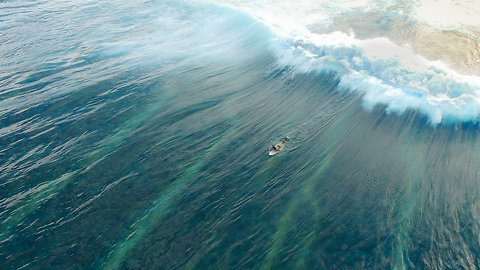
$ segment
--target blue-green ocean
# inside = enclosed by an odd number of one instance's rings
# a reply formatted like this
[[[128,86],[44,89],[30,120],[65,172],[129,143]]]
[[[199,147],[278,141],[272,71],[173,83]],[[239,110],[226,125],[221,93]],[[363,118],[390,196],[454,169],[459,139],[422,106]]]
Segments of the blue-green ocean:
[[[235,6],[204,1],[134,1],[14,0],[0,2],[0,269],[477,269],[480,265],[480,155],[478,115],[475,87],[438,69],[408,71],[396,60],[368,56],[359,45],[324,44],[281,34],[260,17]],[[270,157],[267,150],[286,136],[292,137],[279,154]]]

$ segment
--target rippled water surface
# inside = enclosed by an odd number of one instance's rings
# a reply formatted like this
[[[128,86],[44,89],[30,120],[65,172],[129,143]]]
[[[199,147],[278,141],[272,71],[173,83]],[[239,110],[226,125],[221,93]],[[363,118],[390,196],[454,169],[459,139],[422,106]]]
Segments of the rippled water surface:
[[[478,125],[476,121],[456,121],[434,125],[429,111],[407,106],[399,114],[390,112],[398,103],[380,102],[366,107],[364,92],[350,90],[345,82],[345,72],[333,67],[335,58],[328,60],[328,68],[305,64],[304,55],[294,53],[301,46],[318,53],[323,49],[281,38],[260,21],[239,10],[206,2],[169,1],[118,2],[83,1],[2,1],[0,7],[0,269],[421,269],[476,269],[480,264],[480,205]],[[292,138],[278,155],[269,158],[267,149],[287,135]],[[340,54],[339,50],[325,47],[321,57]],[[380,79],[388,76],[373,68]],[[349,50],[341,50],[354,56],[363,57]],[[418,91],[410,89],[414,96],[423,97]]]

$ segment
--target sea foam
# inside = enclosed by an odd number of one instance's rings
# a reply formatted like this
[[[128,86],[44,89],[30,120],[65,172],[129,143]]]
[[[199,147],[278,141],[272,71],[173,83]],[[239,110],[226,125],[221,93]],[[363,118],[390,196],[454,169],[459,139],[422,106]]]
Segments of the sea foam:
[[[319,33],[312,31],[312,24],[324,23],[328,24],[333,8],[320,5],[313,13],[301,5],[314,5],[308,1],[301,1],[295,4],[289,1],[281,1],[283,14],[274,14],[275,8],[270,9],[268,3],[256,3],[255,8],[244,1],[229,1],[228,5],[248,13],[253,17],[269,27],[276,36],[271,46],[277,57],[279,65],[295,67],[296,72],[335,72],[340,76],[342,88],[363,94],[363,102],[365,109],[371,109],[378,104],[386,105],[387,113],[402,113],[409,109],[417,110],[427,116],[431,124],[447,123],[462,121],[478,121],[480,113],[480,77],[472,75],[464,75],[442,62],[429,60],[415,52],[409,44],[399,45],[386,37],[364,38],[357,38],[353,30],[349,33],[338,31]],[[369,5],[348,5],[348,1],[339,4],[343,10],[365,8]],[[286,12],[285,6],[291,5],[290,11]]]

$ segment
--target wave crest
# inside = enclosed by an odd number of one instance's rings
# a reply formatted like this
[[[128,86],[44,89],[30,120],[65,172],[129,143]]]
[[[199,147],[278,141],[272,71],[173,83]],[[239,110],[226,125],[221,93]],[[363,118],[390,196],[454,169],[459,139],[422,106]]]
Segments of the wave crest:
[[[337,73],[341,79],[341,87],[363,94],[364,107],[369,110],[378,104],[386,105],[387,113],[393,112],[401,114],[408,109],[415,109],[427,115],[432,124],[444,123],[460,121],[477,121],[480,113],[480,78],[476,76],[465,76],[458,73],[437,61],[430,61],[414,53],[408,48],[399,46],[385,38],[380,38],[365,40],[357,40],[353,34],[348,35],[340,32],[335,32],[331,34],[317,35],[309,40],[290,40],[290,46],[274,46],[279,64],[285,66],[293,66],[298,73],[332,71]]]

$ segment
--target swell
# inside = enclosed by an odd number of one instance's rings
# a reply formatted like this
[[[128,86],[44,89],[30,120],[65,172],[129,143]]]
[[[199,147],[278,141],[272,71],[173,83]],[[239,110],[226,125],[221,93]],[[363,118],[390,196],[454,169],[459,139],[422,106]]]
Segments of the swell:
[[[24,263],[31,264],[27,255],[32,251],[21,251],[17,243],[28,242],[35,238],[46,245],[54,245],[51,238],[46,237],[46,232],[56,232],[81,215],[90,217],[99,197],[105,197],[112,189],[132,180],[138,180],[131,171],[139,159],[135,158],[125,164],[115,165],[129,151],[124,149],[136,142],[142,132],[154,132],[158,130],[142,131],[155,122],[159,131],[210,109],[253,82],[235,79],[243,72],[262,65],[271,58],[246,52],[252,49],[264,47],[264,43],[244,42],[240,47],[238,38],[253,39],[269,33],[264,29],[258,27],[252,36],[249,32],[234,31],[238,36],[222,41],[221,45],[198,32],[191,42],[197,44],[188,55],[184,55],[186,48],[181,48],[169,43],[169,37],[160,37],[155,46],[171,50],[171,55],[165,55],[158,47],[154,53],[157,61],[145,61],[153,55],[149,51],[145,57],[143,49],[136,50],[127,42],[103,45],[79,58],[88,59],[80,64],[87,69],[96,72],[92,78],[90,72],[76,75],[75,67],[63,66],[67,61],[44,65],[40,69],[34,65],[22,75],[26,79],[8,84],[13,90],[3,94],[1,102],[5,109],[2,113],[1,154],[1,218],[2,224],[1,245],[18,259],[9,262],[21,267]],[[230,19],[213,14],[232,27],[249,18],[241,13]],[[225,48],[240,51],[242,56],[232,63],[224,54]],[[179,141],[166,148],[171,152],[185,149]],[[190,85],[177,83],[181,76],[189,78]],[[125,72],[136,68],[142,62],[142,72]],[[158,141],[146,140],[148,147],[157,145]],[[64,89],[59,96],[56,83],[63,85]],[[110,166],[114,169],[111,175],[102,171]],[[67,75],[52,79],[59,71]],[[184,34],[180,30],[169,34],[174,36]],[[75,82],[69,87],[66,77]],[[46,262],[46,256],[34,261]],[[74,76],[87,83],[85,87]],[[71,247],[77,246],[77,237]],[[258,63],[251,64],[254,56]],[[175,139],[164,134],[170,141]],[[191,132],[197,135],[204,131]],[[207,54],[196,54],[201,50]],[[55,54],[49,57],[63,57]],[[127,59],[125,65],[118,65]],[[212,123],[214,127],[222,123]]]
[[[336,60],[314,63],[299,46],[322,56],[346,54],[354,57],[360,54],[353,49],[320,48],[313,44],[286,42],[246,14],[214,6],[182,6],[172,4],[161,21],[157,40],[150,33],[99,44],[89,60],[109,70],[96,74],[94,83],[74,89],[52,99],[41,99],[36,106],[18,106],[2,116],[2,130],[1,171],[0,215],[1,221],[0,264],[15,268],[26,266],[39,269],[47,267],[124,268],[158,267],[173,268],[313,268],[366,268],[437,267],[467,268],[478,264],[478,225],[478,161],[477,124],[468,122],[428,127],[428,116],[413,109],[405,109],[402,115],[389,114],[387,106],[373,105],[370,112],[365,111],[361,94],[345,89],[345,72]],[[293,138],[275,158],[267,158],[268,147],[287,135]],[[140,17],[153,24],[158,18],[149,16],[163,9],[147,10]],[[33,75],[32,86],[43,80]]]
[[[398,5],[392,5],[386,8],[378,3],[362,4],[358,7],[347,1],[337,4],[321,1],[315,4],[301,1],[293,3],[286,1],[274,6],[267,2],[260,2],[257,6],[245,1],[217,1],[234,7],[249,13],[270,28],[287,45],[274,48],[283,64],[298,67],[299,72],[320,71],[333,71],[340,74],[345,88],[365,94],[364,103],[367,110],[378,104],[387,105],[388,111],[402,115],[407,109],[414,109],[428,116],[432,125],[460,122],[478,121],[479,113],[478,92],[480,85],[477,67],[472,61],[477,53],[479,40],[475,26],[461,26],[451,29],[436,28],[416,19],[414,3],[405,1]]]

